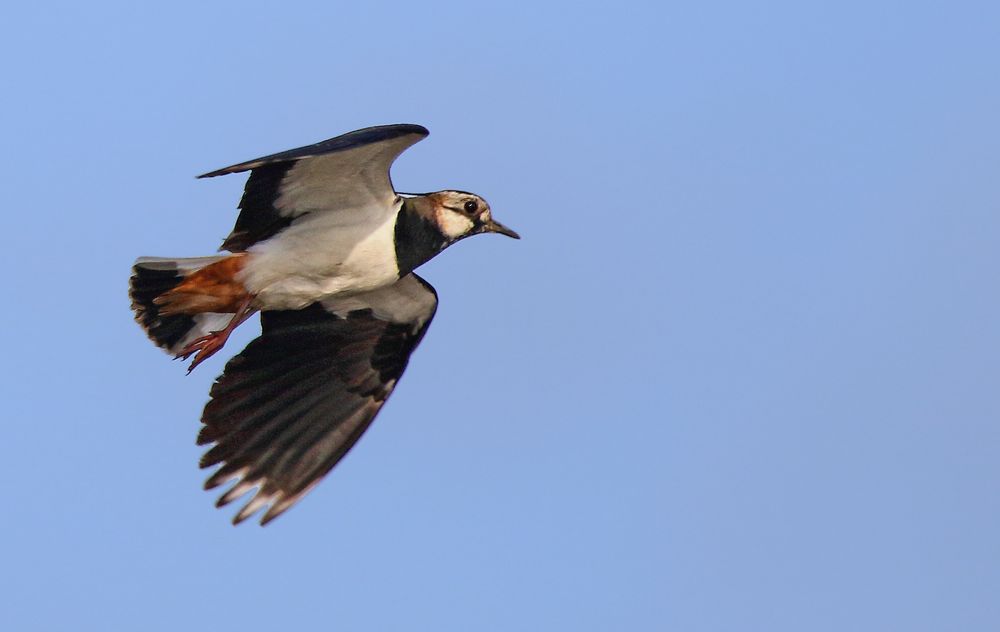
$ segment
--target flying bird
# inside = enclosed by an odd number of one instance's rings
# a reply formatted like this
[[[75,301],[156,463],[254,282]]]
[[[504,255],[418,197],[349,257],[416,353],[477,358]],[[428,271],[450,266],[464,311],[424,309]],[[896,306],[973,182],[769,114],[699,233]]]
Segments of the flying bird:
[[[233,483],[217,501],[219,508],[255,490],[232,520],[236,525],[263,509],[262,526],[282,514],[313,488],[359,440],[391,393],[434,316],[438,300],[434,288],[413,271],[458,240],[481,233],[496,233],[519,239],[518,234],[493,219],[489,204],[479,195],[450,189],[421,195],[396,193],[388,172],[399,154],[429,134],[422,125],[398,124],[361,129],[318,143],[248,161],[198,176],[204,178],[249,171],[234,229],[222,244],[219,255],[193,258],[139,257],[132,269],[129,293],[136,320],[154,343],[179,359],[193,358],[189,371],[222,348],[233,330],[259,311],[262,334],[228,362],[212,387],[202,417],[198,445],[211,445],[200,461],[201,468],[218,467],[205,482],[206,490]]]

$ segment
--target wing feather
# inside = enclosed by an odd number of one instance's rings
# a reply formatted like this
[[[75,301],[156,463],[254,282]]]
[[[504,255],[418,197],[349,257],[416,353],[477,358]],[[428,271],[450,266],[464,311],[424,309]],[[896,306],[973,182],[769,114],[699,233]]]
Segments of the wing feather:
[[[233,520],[238,523],[267,506],[261,521],[264,525],[291,507],[336,465],[363,434],[393,390],[412,353],[423,336],[436,310],[437,298],[432,287],[412,273],[388,287],[352,297],[349,301],[330,301],[295,311],[267,311],[262,314],[262,334],[230,361],[211,391],[211,399],[204,410],[198,444],[213,444],[202,457],[201,467],[219,466],[206,482],[207,490],[233,481],[233,486],[219,498],[219,507],[257,489]]]
[[[332,153],[341,152],[407,137],[416,137],[409,141],[411,145],[429,134],[428,130],[422,126],[413,124],[394,124],[364,128],[313,144],[247,161],[200,175],[199,178],[205,178],[251,170],[269,164],[284,163]]]
[[[389,174],[390,166],[403,151],[428,135],[428,131],[420,125],[398,124],[365,128],[314,144],[248,161],[204,174],[200,178],[251,171],[239,206],[240,212],[233,230],[223,243],[221,249],[240,252],[275,235],[302,216],[311,213],[332,211],[361,214],[357,221],[379,221],[381,213],[391,208],[396,197]]]

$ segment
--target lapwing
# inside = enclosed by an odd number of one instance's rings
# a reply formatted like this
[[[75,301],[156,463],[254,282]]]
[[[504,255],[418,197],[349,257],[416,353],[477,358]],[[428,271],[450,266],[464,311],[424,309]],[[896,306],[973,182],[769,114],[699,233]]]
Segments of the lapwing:
[[[262,526],[285,512],[317,484],[359,440],[391,393],[436,312],[437,294],[414,270],[457,241],[481,233],[497,233],[518,239],[518,234],[493,219],[489,205],[478,195],[453,189],[420,195],[396,193],[389,175],[391,165],[402,152],[429,134],[422,125],[400,124],[361,129],[318,143],[248,161],[198,176],[204,178],[249,171],[235,226],[216,256],[180,259],[144,257],[134,262],[129,292],[136,319],[154,343],[179,359],[194,356],[188,372],[223,347],[232,330],[260,311],[261,335],[229,361],[211,389],[197,443],[211,446],[201,459],[201,468],[218,466],[205,483],[206,490],[233,483],[217,501],[219,508],[254,490],[232,521],[237,525],[263,508]]]

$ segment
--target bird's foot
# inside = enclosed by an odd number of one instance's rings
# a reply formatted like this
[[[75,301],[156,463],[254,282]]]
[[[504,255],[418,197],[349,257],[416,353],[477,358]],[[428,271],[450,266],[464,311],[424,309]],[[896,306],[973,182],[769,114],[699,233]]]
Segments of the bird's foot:
[[[181,359],[186,360],[193,354],[194,358],[188,369],[189,374],[197,366],[202,362],[213,355],[225,345],[232,330],[227,328],[222,330],[210,332],[209,334],[196,339],[182,349],[176,354],[175,359]]]
[[[194,353],[194,358],[188,369],[188,375],[202,362],[213,355],[224,346],[233,331],[257,310],[252,307],[253,295],[247,295],[241,302],[236,310],[234,315],[226,327],[221,330],[211,332],[206,335],[196,339],[182,349],[176,354],[175,359],[182,359],[186,360]]]

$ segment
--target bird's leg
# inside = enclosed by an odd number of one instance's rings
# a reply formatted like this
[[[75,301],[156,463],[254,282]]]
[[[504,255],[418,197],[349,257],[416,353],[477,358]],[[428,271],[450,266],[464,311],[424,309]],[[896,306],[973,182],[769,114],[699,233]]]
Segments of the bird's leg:
[[[223,347],[234,330],[257,311],[252,305],[253,295],[247,295],[240,303],[233,317],[224,329],[212,332],[193,341],[177,353],[176,358],[185,360],[193,354],[196,354],[188,370],[189,374],[198,365]]]

